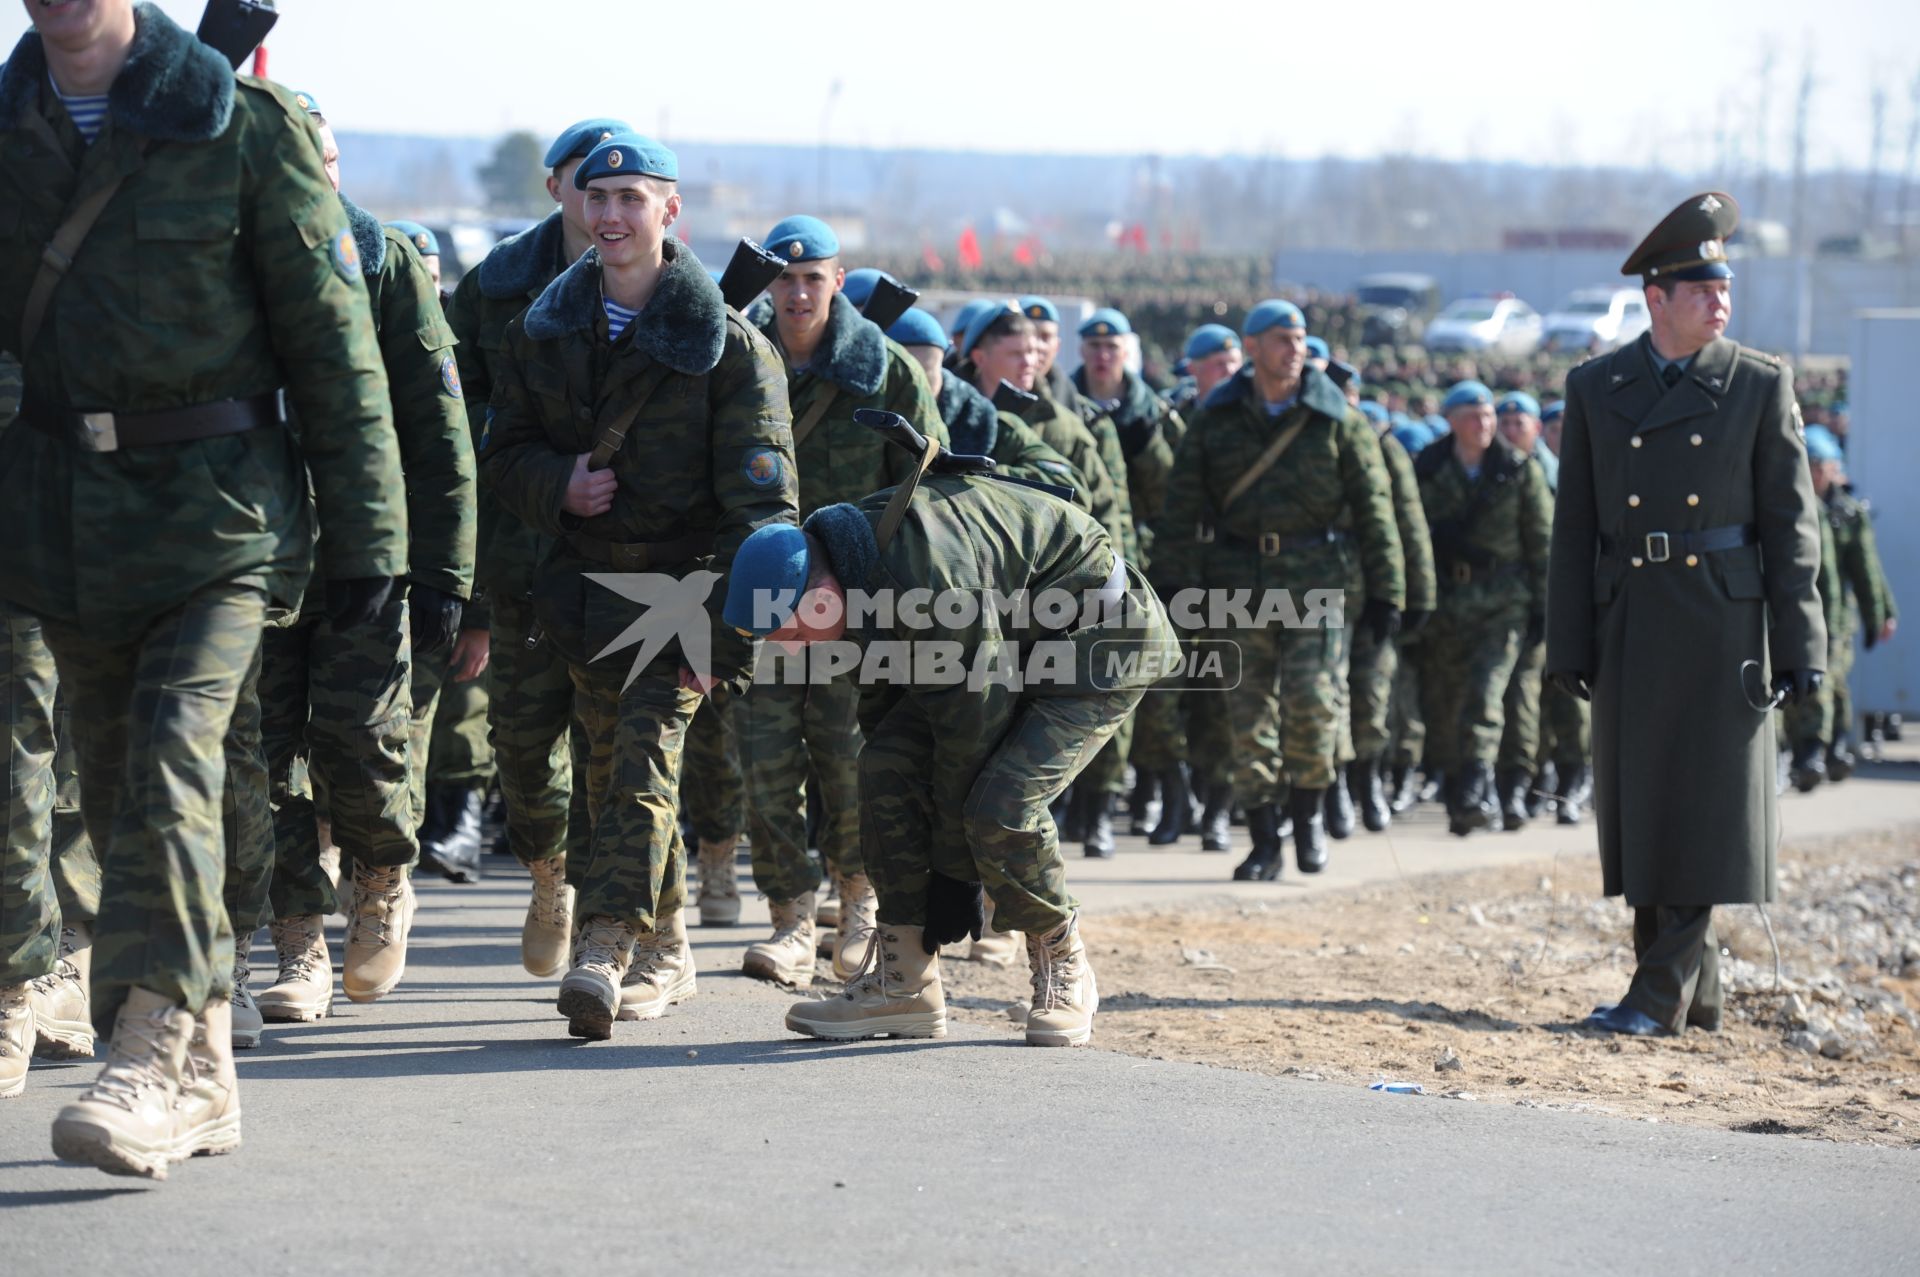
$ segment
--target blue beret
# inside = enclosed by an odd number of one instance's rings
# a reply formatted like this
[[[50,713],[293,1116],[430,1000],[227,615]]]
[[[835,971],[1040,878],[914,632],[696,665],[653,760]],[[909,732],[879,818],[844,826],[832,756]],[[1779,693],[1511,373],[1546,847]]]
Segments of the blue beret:
[[[951,342],[936,317],[926,311],[916,307],[908,309],[886,332],[886,336],[902,346],[934,346],[944,351],[951,348]]]
[[[1543,406],[1539,415],[1543,423],[1560,418],[1564,413],[1565,403],[1561,400],[1556,400],[1547,403]]]
[[[795,215],[783,219],[774,226],[762,242],[768,251],[790,263],[837,257],[840,251],[840,244],[833,230],[820,219],[805,215]]]
[[[556,168],[569,160],[587,155],[601,142],[616,136],[634,133],[633,127],[624,121],[608,117],[600,117],[582,120],[568,127],[554,140],[545,153],[543,164],[548,169]]]
[[[1394,437],[1409,454],[1416,454],[1436,439],[1435,433],[1423,422],[1408,420],[1402,424],[1391,426],[1391,432]]]
[[[997,302],[992,299],[976,298],[963,304],[956,313],[949,330],[950,334],[957,339],[964,336],[973,319],[984,309],[997,306]]]
[[[1222,350],[1239,347],[1240,339],[1234,331],[1225,325],[1211,323],[1200,326],[1188,338],[1184,352],[1186,360],[1206,358]]]
[[[986,302],[969,322],[962,337],[959,348],[962,357],[968,356],[989,327],[1003,315],[1009,313],[1017,315],[1022,314],[1017,302],[1009,299]]]
[[[1450,424],[1443,415],[1436,413],[1428,415],[1423,419],[1428,428],[1435,433],[1436,437],[1450,433]]]
[[[576,189],[585,190],[593,179],[612,177],[641,176],[678,181],[677,157],[674,152],[649,137],[634,133],[615,134],[596,144],[576,170],[572,179]]]
[[[1037,295],[1029,295],[1019,299],[1018,303],[1022,313],[1035,322],[1049,322],[1058,324],[1061,318],[1058,309],[1052,301],[1045,297]]]
[[[1259,303],[1248,313],[1243,330],[1246,336],[1254,336],[1274,327],[1305,330],[1304,316],[1297,306],[1284,300],[1271,299]]]
[[[1325,360],[1331,360],[1330,351],[1325,341],[1317,336],[1311,336],[1306,339],[1306,349],[1309,356]]]
[[[1101,308],[1094,311],[1078,328],[1078,335],[1083,338],[1092,337],[1123,336],[1132,332],[1130,323],[1124,314],[1114,308]]]
[[[389,221],[385,225],[407,237],[422,256],[438,256],[441,252],[437,236],[428,228],[416,222],[404,220]]]
[[[1814,425],[1805,428],[1805,444],[1810,460],[1816,462],[1837,462],[1843,460],[1843,452],[1836,436],[1824,426]]]
[[[1386,424],[1388,420],[1388,413],[1384,405],[1375,400],[1362,400],[1359,405],[1359,411],[1372,423],[1376,425]]]
[[[1488,387],[1476,380],[1467,380],[1455,384],[1446,394],[1441,405],[1441,413],[1446,414],[1463,407],[1484,404],[1491,405],[1494,401],[1494,396]]]
[[[310,93],[303,91],[298,91],[293,94],[296,105],[302,110],[311,115],[320,116],[324,114],[316,98]]]
[[[728,591],[722,614],[724,622],[737,630],[764,636],[777,628],[793,615],[809,574],[810,558],[805,534],[794,524],[778,523],[760,527],[742,542],[731,563]]]
[[[1836,401],[1829,406],[1829,412],[1833,414],[1850,414],[1849,404],[1845,401]]]
[[[885,279],[897,285],[899,281],[886,272],[870,267],[863,267],[847,272],[841,288],[842,294],[859,309],[865,306],[880,281]]]
[[[1499,398],[1496,404],[1496,412],[1502,414],[1518,412],[1533,416],[1537,418],[1541,415],[1539,402],[1532,395],[1522,391],[1510,391]]]

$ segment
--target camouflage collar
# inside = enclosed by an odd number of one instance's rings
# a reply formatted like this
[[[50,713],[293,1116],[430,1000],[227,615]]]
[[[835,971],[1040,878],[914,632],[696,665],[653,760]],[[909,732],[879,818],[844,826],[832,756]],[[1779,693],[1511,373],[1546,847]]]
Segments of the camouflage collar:
[[[949,431],[951,450],[958,454],[991,455],[998,442],[999,415],[992,403],[969,382],[949,372],[943,377],[941,390],[936,397],[936,406]]]
[[[666,264],[651,299],[627,328],[633,345],[648,356],[684,375],[704,375],[718,365],[726,342],[727,309],[717,286],[690,248],[669,238],[664,245]],[[576,333],[593,334],[602,315],[601,262],[597,249],[591,249],[552,282],[526,312],[522,322],[527,336],[538,341],[558,340]]]
[[[836,578],[847,589],[867,589],[880,556],[873,523],[860,507],[846,502],[822,507],[807,518],[802,528],[821,543]]]
[[[383,267],[387,249],[385,230],[377,218],[341,194],[340,201],[345,209],[358,251],[364,275],[370,278],[379,274]]]
[[[136,5],[136,30],[130,57],[109,90],[109,113],[115,129],[162,141],[203,143],[224,133],[231,118],[236,78],[224,58],[175,24],[152,3]],[[30,30],[22,36],[0,73],[0,128],[13,127],[23,111],[34,109],[40,87],[47,82],[48,70],[40,35]]]
[[[879,390],[885,379],[887,357],[886,338],[878,326],[865,319],[843,293],[836,293],[833,298],[824,338],[806,370],[861,397],[871,396]],[[777,324],[770,307],[765,319],[759,326],[778,350]]]
[[[1309,364],[1304,368],[1298,402],[1335,421],[1341,420],[1352,410],[1345,397],[1326,374]],[[1248,366],[1211,391],[1201,407],[1208,409],[1250,398],[1252,394],[1253,380],[1252,368]]]
[[[564,232],[561,213],[557,209],[540,222],[496,245],[478,267],[478,285],[483,295],[494,300],[510,300],[535,295],[546,287],[563,269],[563,244]]]

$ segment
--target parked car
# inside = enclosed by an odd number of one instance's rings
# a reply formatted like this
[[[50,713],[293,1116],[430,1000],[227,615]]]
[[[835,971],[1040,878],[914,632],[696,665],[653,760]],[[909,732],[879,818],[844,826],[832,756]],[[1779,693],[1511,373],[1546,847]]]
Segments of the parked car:
[[[1544,326],[1545,341],[1549,349],[1583,349],[1595,352],[1610,350],[1634,340],[1651,325],[1642,290],[1635,288],[1597,287],[1575,291],[1556,309],[1548,314]]]
[[[1541,342],[1542,324],[1540,315],[1524,302],[1510,295],[1464,298],[1451,303],[1426,326],[1425,346],[1432,351],[1492,352],[1508,355],[1525,355],[1535,350]]]
[[[1427,322],[1439,308],[1440,294],[1436,281],[1430,276],[1406,273],[1368,275],[1356,282],[1355,293],[1363,318],[1363,345],[1393,345],[1421,341]]]

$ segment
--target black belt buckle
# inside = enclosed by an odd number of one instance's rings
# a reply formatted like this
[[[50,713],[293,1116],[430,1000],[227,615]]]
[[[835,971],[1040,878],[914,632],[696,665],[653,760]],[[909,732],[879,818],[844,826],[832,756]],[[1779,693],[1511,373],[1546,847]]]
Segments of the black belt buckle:
[[[1667,532],[1656,532],[1645,535],[1646,559],[1652,563],[1663,563],[1670,560],[1670,538]]]
[[[1270,557],[1278,555],[1281,550],[1281,539],[1278,533],[1262,533],[1259,538],[1259,551],[1263,556]]]
[[[76,413],[79,428],[75,433],[76,441],[82,449],[98,453],[109,453],[119,450],[115,414],[108,412]]]
[[[1454,560],[1450,567],[1450,574],[1453,582],[1458,585],[1469,585],[1474,577],[1471,565],[1464,561]]]

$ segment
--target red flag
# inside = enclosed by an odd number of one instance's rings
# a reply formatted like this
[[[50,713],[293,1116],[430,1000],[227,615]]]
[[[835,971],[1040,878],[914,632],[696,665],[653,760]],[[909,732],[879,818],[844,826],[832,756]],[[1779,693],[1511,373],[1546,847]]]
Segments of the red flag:
[[[923,244],[922,253],[922,261],[928,271],[936,274],[945,270],[944,261],[930,244]]]
[[[978,240],[973,228],[970,224],[963,229],[956,247],[957,260],[962,269],[976,270],[984,263]]]
[[[263,43],[254,50],[252,73],[257,78],[267,78],[268,72],[268,55],[267,48]]]
[[[1031,267],[1036,261],[1035,242],[1031,236],[1020,239],[1014,250],[1013,257],[1017,264]]]

